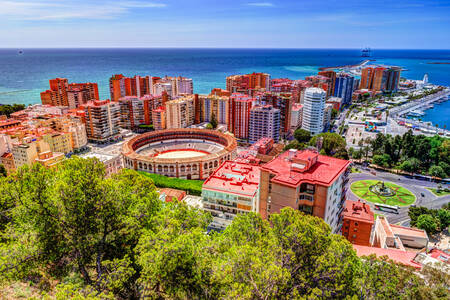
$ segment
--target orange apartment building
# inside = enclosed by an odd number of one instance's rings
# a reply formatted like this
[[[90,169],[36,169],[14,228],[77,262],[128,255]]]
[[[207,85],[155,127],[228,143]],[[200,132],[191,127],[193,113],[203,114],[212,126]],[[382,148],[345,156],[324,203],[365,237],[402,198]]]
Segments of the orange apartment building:
[[[226,77],[226,90],[232,93],[240,93],[251,94],[253,90],[264,89],[268,91],[270,90],[270,75],[266,73],[257,73],[253,73],[244,75],[234,75]]]
[[[263,218],[267,218],[272,213],[277,213],[283,208],[288,206],[301,211],[307,214],[313,215],[321,218],[331,226],[333,233],[340,233],[341,220],[340,215],[344,208],[346,190],[345,185],[348,181],[349,167],[350,163],[349,161],[321,155],[317,152],[313,150],[298,150],[292,149],[281,154],[273,159],[269,162],[261,166],[260,189],[260,198],[259,211]]]
[[[83,104],[93,100],[98,100],[99,98],[98,87],[97,83],[73,83],[69,84],[67,78],[57,78],[49,80],[50,89],[45,91],[41,93],[41,101],[43,105],[60,106],[67,106],[71,108],[76,108]]]
[[[361,245],[366,246],[370,246],[371,234],[374,223],[374,215],[370,208],[370,206],[366,204],[359,201],[353,201],[347,200],[344,209],[342,213],[343,222],[342,231],[342,235],[353,244]]]
[[[319,75],[326,77],[330,79],[330,83],[328,88],[327,95],[334,95],[335,86],[336,76],[336,72],[331,70],[329,71],[319,71],[318,74]]]
[[[112,101],[117,101],[121,98],[127,96],[134,96],[141,97],[145,95],[151,94],[151,90],[153,79],[149,76],[142,77],[137,75],[133,77],[126,77],[122,74],[116,74],[111,77],[109,81],[110,85],[110,92]]]

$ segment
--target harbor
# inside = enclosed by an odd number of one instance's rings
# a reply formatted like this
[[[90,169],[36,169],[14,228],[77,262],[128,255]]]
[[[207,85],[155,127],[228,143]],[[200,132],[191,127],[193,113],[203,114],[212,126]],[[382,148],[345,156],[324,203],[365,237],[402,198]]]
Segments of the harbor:
[[[427,121],[423,120],[424,116],[426,116],[426,110],[433,108],[435,104],[439,104],[450,100],[450,89],[446,89],[437,93],[392,109],[390,111],[390,118],[396,121],[398,125],[404,126],[421,132],[425,134],[437,134],[449,137],[450,135],[450,131],[445,128],[440,128],[436,126],[435,122]]]

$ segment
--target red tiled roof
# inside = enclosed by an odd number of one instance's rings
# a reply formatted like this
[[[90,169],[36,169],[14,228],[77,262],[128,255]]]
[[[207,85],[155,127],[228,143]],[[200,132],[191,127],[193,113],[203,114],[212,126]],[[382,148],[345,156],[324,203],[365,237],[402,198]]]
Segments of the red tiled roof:
[[[272,180],[281,184],[292,186],[296,186],[303,182],[308,182],[314,184],[318,184],[328,186],[342,173],[346,170],[350,163],[349,161],[318,154],[315,151],[307,150],[296,151],[294,156],[292,156],[290,160],[289,155],[293,155],[293,152],[287,151],[283,153],[266,164],[261,167],[262,170],[266,170],[277,175]],[[302,172],[292,170],[292,167],[296,164],[292,162],[296,160],[308,161],[312,161],[317,158],[317,162],[313,164]]]
[[[387,249],[374,247],[357,245],[353,244],[353,246],[356,251],[358,256],[368,256],[374,253],[378,257],[382,256],[386,256],[390,259],[396,262],[407,266],[411,266],[415,268],[420,269],[421,265],[413,261],[416,255],[416,253],[395,249]]]

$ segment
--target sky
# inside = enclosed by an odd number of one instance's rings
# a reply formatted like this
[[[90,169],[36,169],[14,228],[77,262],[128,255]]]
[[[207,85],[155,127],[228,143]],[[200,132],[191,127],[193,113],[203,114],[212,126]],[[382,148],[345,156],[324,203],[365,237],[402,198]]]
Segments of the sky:
[[[376,49],[450,49],[450,0],[429,0],[423,1],[409,0],[275,0],[61,0],[0,0],[0,48],[61,47],[206,47],[229,48],[355,48],[370,47]]]

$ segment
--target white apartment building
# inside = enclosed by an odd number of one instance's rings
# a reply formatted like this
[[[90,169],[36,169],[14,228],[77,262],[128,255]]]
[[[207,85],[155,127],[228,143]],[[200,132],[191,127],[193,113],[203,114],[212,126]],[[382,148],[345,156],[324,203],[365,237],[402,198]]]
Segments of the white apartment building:
[[[323,125],[325,104],[326,98],[326,93],[323,89],[317,88],[306,88],[305,93],[303,107],[302,128],[308,131],[313,135],[319,134],[323,131],[324,127]]]

